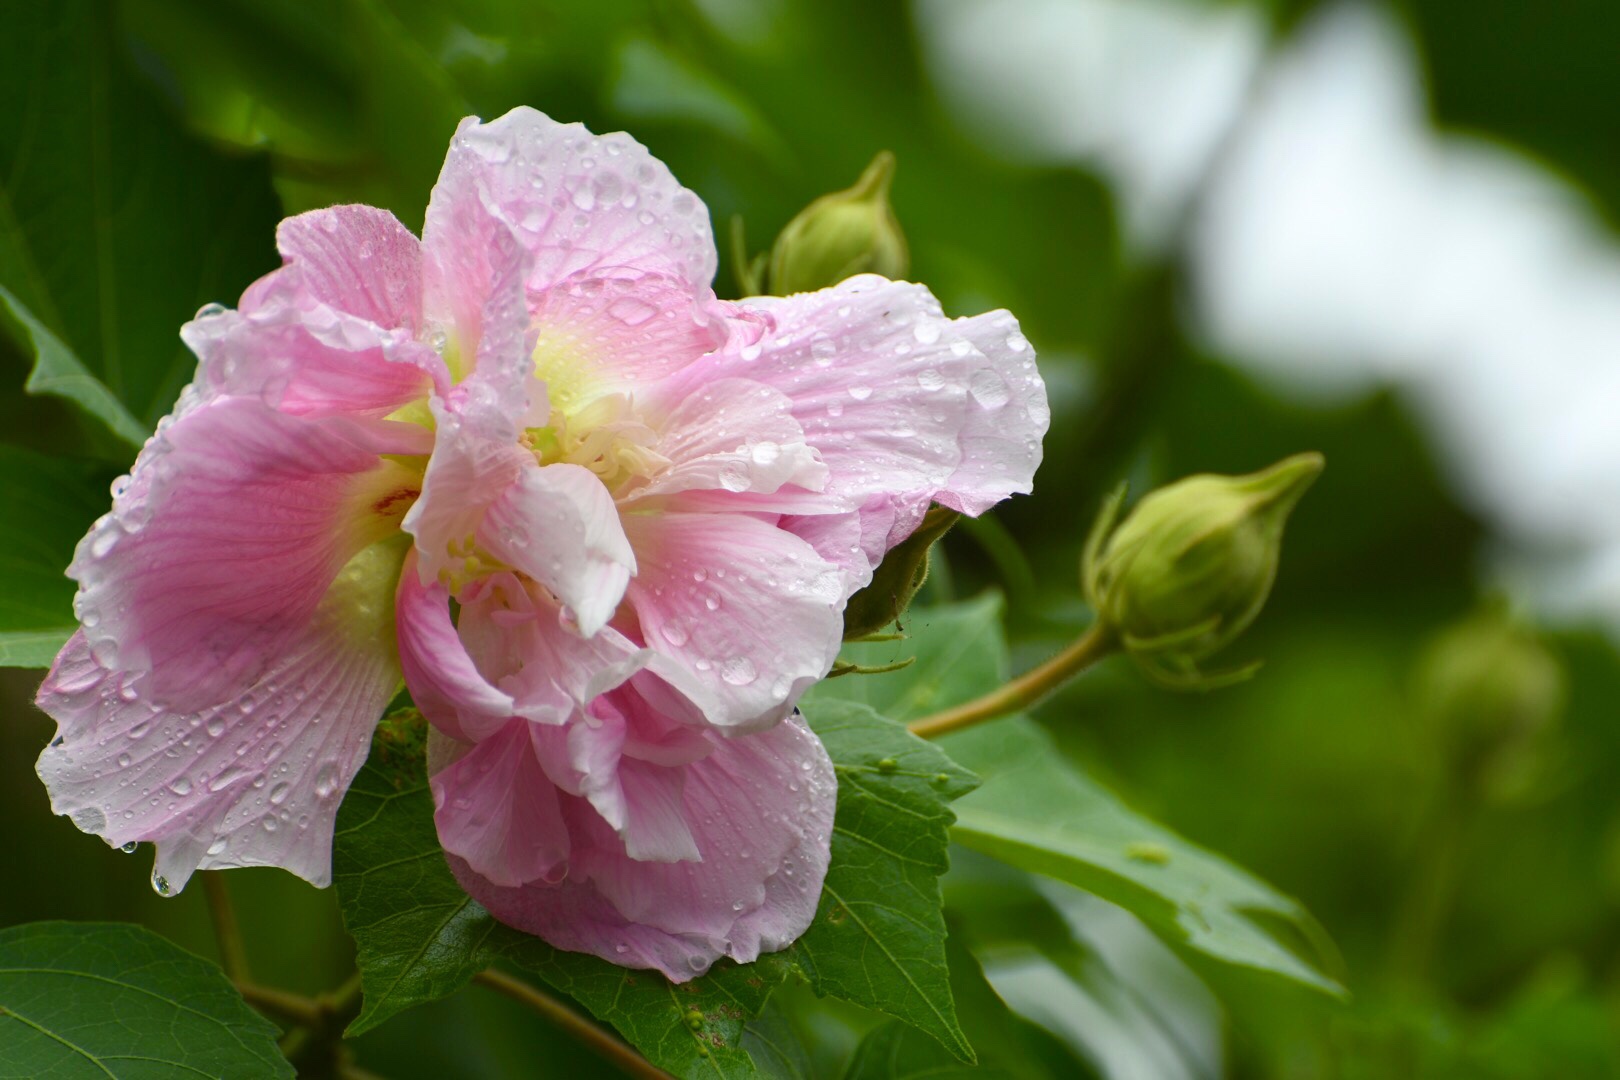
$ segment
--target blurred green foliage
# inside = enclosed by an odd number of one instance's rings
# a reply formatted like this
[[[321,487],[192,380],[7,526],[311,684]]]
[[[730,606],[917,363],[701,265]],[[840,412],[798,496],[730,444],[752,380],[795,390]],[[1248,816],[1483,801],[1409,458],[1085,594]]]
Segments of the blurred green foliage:
[[[1300,449],[1321,450],[1332,465],[1292,519],[1273,598],[1244,643],[1267,667],[1254,682],[1207,696],[1169,696],[1115,661],[1047,703],[1035,715],[1068,757],[1134,807],[1301,899],[1344,953],[1345,1005],[1181,952],[1169,960],[1214,997],[1158,1019],[1172,1031],[1211,1010],[1225,1038],[1219,1066],[1234,1077],[1603,1077],[1620,1074],[1620,824],[1611,778],[1620,767],[1620,670],[1611,641],[1590,630],[1542,637],[1569,688],[1560,723],[1538,735],[1543,774],[1523,798],[1454,807],[1444,746],[1430,732],[1415,669],[1433,635],[1474,611],[1484,531],[1443,486],[1423,434],[1392,397],[1315,410],[1279,402],[1182,332],[1178,265],[1128,262],[1108,189],[1091,174],[1005,163],[964,138],[934,99],[918,57],[910,6],[891,0],[340,0],[313,6],[262,0],[87,0],[10,10],[0,97],[0,284],[149,428],[185,381],[176,327],[202,302],[228,302],[272,264],[275,216],[342,200],[382,204],[417,228],[448,137],[461,117],[529,104],[600,131],[627,128],[704,197],[718,226],[738,215],[755,252],[814,197],[845,186],[884,148],[899,160],[891,198],[911,248],[912,270],[955,314],[1008,306],[1039,350],[1055,413],[1036,495],[951,532],[923,594],[936,602],[1002,588],[1016,668],[1035,662],[1087,623],[1076,568],[1079,545],[1105,491],[1124,478],[1139,492],[1190,472],[1246,472]],[[1620,8],[1595,0],[1556,6],[1404,0],[1430,74],[1438,121],[1523,144],[1620,209],[1620,70],[1612,55]],[[214,948],[200,890],[166,901],[151,894],[145,862],[102,847],[50,812],[30,766],[51,727],[28,703],[38,673],[0,670],[0,810],[8,826],[0,926],[51,918],[132,920],[210,957]],[[591,1075],[596,1059],[511,1004],[475,987],[356,1040],[363,1065],[391,1078],[528,1076],[538,1060],[560,1075]],[[230,874],[258,980],[313,994],[352,970],[334,898],[275,871]],[[1140,970],[1109,964],[1026,879],[975,891],[971,875],[946,881],[952,921],[993,979],[1011,963],[1003,913],[982,898],[1019,898],[1025,948],[1091,976],[1089,1001],[1145,999]],[[33,360],[26,335],[0,336],[0,414],[8,473],[24,448],[60,456],[64,487],[106,482],[130,451],[58,398],[22,394]],[[801,1075],[836,1076],[906,1042],[870,1015],[787,986],[757,1038],[794,1034],[809,1047]],[[985,1060],[1062,1075],[1097,1045],[1021,1021],[997,1025]],[[67,596],[36,573],[48,556],[7,537],[6,603]],[[951,965],[960,1002],[981,994],[968,1034],[999,1007],[971,961]],[[32,170],[44,159],[81,163],[82,187],[36,186]],[[7,477],[8,513],[20,513],[35,477]],[[1282,33],[1310,3],[1274,3]],[[71,531],[45,538],[65,562]],[[1208,1062],[1188,1053],[1188,1075],[1208,1075]],[[724,242],[720,291],[734,282]]]

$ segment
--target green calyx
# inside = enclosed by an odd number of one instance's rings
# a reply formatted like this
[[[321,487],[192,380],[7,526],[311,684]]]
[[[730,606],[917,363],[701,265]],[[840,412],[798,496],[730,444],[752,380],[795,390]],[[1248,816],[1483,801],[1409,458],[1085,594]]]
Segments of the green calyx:
[[[909,250],[888,198],[896,163],[892,153],[879,152],[853,187],[818,198],[792,219],[777,238],[769,260],[769,289],[778,296],[826,288],[859,273],[874,273],[891,278],[903,278],[909,266]]]
[[[1097,615],[1151,677],[1175,688],[1208,689],[1249,677],[1258,665],[1213,674],[1200,671],[1200,663],[1233,642],[1257,616],[1270,592],[1276,574],[1284,525],[1293,508],[1323,468],[1322,455],[1304,452],[1248,476],[1195,475],[1148,494],[1116,528],[1124,493],[1118,490],[1105,505],[1088,541],[1082,569],[1085,592]]]

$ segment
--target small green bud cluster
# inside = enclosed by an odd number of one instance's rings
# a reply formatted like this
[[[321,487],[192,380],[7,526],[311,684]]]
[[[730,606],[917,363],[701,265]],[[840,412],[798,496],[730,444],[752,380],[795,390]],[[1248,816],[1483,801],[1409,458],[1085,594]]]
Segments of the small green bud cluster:
[[[1152,678],[1174,688],[1207,689],[1249,677],[1258,664],[1212,675],[1199,669],[1204,660],[1226,647],[1250,625],[1263,607],[1276,576],[1284,525],[1293,507],[1323,468],[1322,455],[1304,452],[1248,476],[1194,475],[1148,494],[1116,528],[1124,493],[1117,490],[1103,509],[1087,543],[1082,570],[1085,593],[1099,620]]]
[[[818,198],[794,217],[778,236],[769,259],[768,284],[773,295],[787,295],[829,287],[859,273],[875,273],[895,280],[904,276],[909,268],[908,246],[888,198],[895,169],[895,156],[884,150],[874,158],[853,187]]]
[[[1518,802],[1532,788],[1548,757],[1566,699],[1566,678],[1563,664],[1533,630],[1513,617],[1504,604],[1493,603],[1440,632],[1423,652],[1415,669],[1413,691],[1414,705],[1428,732],[1436,739],[1456,779],[1485,800],[1500,803]]]

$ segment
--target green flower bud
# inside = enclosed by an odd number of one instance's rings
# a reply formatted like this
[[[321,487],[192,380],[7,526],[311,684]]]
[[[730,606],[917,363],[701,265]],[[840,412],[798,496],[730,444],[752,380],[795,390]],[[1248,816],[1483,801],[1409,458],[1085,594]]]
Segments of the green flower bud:
[[[1257,665],[1210,676],[1199,671],[1199,663],[1229,644],[1249,626],[1263,606],[1275,579],[1284,525],[1295,504],[1324,466],[1319,453],[1293,455],[1265,470],[1246,476],[1195,475],[1148,494],[1115,529],[1124,489],[1107,503],[1088,540],[1083,569],[1086,596],[1100,619],[1152,678],[1174,687],[1204,689],[1249,677]]]
[[[769,288],[778,296],[826,288],[859,273],[875,273],[891,278],[903,278],[910,264],[907,244],[888,199],[896,158],[886,150],[876,156],[853,187],[818,198],[790,221],[777,238],[769,263]]]
[[[1549,736],[1560,720],[1566,699],[1566,678],[1563,664],[1532,630],[1515,619],[1502,603],[1494,603],[1440,632],[1423,652],[1414,673],[1414,705],[1432,736],[1438,740],[1455,776],[1493,802],[1512,802],[1532,786],[1548,747]]]

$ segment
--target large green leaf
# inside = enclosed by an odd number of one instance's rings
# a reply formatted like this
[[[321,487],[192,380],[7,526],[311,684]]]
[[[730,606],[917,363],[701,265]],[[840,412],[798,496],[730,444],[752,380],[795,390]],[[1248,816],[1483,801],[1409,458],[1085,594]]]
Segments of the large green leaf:
[[[655,972],[626,970],[591,956],[554,950],[538,939],[502,926],[460,889],[445,862],[433,824],[433,802],[421,757],[392,722],[384,725],[369,761],[349,790],[338,816],[333,871],[346,926],[355,939],[364,995],[364,1006],[349,1033],[366,1031],[408,1007],[442,997],[466,985],[477,972],[497,963],[511,965],[537,976],[612,1026],[651,1061],[678,1076],[752,1077],[758,1074],[742,1042],[744,1021],[758,1013],[772,989],[786,975],[787,961],[779,955],[745,966],[722,961],[706,976],[677,986]],[[702,1016],[693,1027],[693,1010]]]
[[[280,214],[263,161],[225,157],[183,131],[151,86],[135,75],[119,47],[115,22],[97,0],[63,0],[9,9],[0,77],[0,249],[0,320],[36,362],[28,389],[67,397],[106,424],[119,438],[136,447],[189,379],[195,362],[178,338],[179,326],[207,301],[233,301],[252,279],[275,265],[274,226]]]
[[[277,1028],[253,1012],[215,966],[136,926],[102,923],[45,922],[0,929],[0,1075],[35,1080],[101,1079],[154,1080],[178,1076],[291,1078],[294,1070],[276,1049]]]
[[[0,444],[0,503],[7,511],[0,519],[0,578],[6,585],[0,592],[0,667],[46,667],[76,627],[72,609],[74,585],[64,574],[78,540],[109,503],[103,466],[47,456]]]
[[[1276,937],[1269,926],[1277,926],[1325,956],[1332,951],[1303,907],[1252,875],[1134,811],[1065,758],[1040,727],[1024,717],[1012,717],[980,725],[940,740],[952,757],[981,776],[982,786],[957,804],[953,839],[1022,867],[1068,881],[1128,909],[1167,938],[1227,962],[1274,973],[1319,990],[1338,992],[1338,984]],[[1008,656],[1000,627],[1001,599],[990,594],[972,602],[911,613],[909,640],[898,644],[846,646],[845,656],[875,666],[913,655],[917,662],[895,673],[834,679],[817,689],[817,696],[862,700],[898,719],[911,719],[987,692],[1004,681]]]
[[[930,1034],[957,1057],[970,1062],[975,1058],[955,1013],[945,952],[946,935],[938,877],[948,869],[948,830],[953,818],[948,803],[972,790],[977,780],[938,749],[863,705],[829,699],[806,707],[806,716],[834,762],[838,777],[838,803],[831,844],[831,863],[815,920],[794,949],[799,963],[818,993],[831,995],[894,1016]]]

